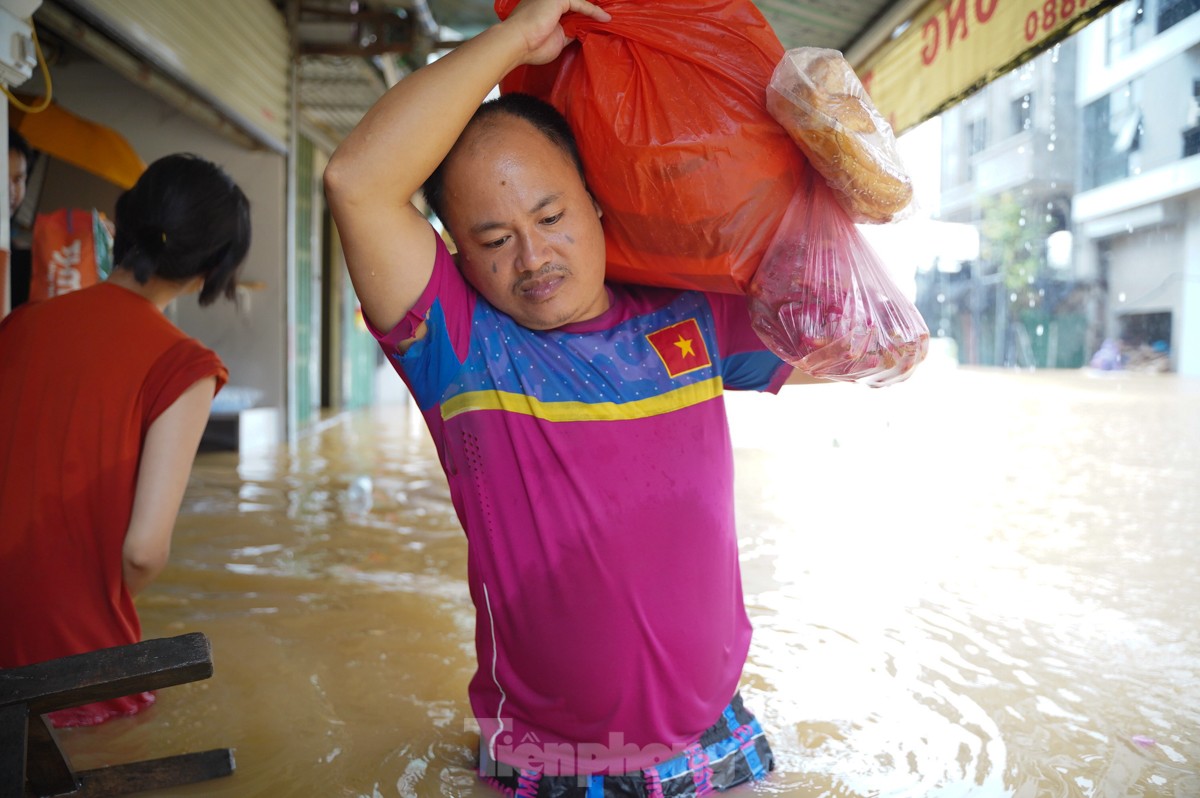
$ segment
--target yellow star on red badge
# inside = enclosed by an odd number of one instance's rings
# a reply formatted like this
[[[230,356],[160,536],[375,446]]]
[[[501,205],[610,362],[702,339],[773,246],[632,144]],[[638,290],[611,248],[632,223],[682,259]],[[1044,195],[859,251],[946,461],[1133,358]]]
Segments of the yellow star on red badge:
[[[678,339],[674,344],[681,350],[681,357],[695,356],[691,338],[684,338],[681,334]]]
[[[707,368],[712,365],[703,334],[695,318],[689,318],[648,333],[646,337],[661,360],[669,377],[673,378]]]

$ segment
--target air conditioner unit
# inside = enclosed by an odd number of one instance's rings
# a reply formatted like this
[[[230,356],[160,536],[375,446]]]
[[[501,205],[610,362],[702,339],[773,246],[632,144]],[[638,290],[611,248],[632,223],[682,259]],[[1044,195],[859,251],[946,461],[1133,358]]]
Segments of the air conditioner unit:
[[[37,65],[37,59],[30,19],[35,10],[40,6],[42,0],[0,0],[0,82],[7,86],[18,86],[29,79]]]

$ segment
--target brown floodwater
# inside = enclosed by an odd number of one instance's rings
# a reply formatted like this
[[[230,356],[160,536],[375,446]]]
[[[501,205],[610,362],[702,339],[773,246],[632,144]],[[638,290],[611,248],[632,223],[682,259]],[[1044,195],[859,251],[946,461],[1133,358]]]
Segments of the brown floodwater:
[[[756,632],[741,691],[768,729],[778,768],[768,781],[737,794],[781,796],[1200,797],[1200,381],[1165,375],[967,370],[929,362],[908,383],[879,390],[843,385],[786,388],[781,396],[730,396],[745,594]],[[158,704],[141,716],[59,735],[77,768],[221,747],[235,748],[237,772],[230,778],[159,793],[174,796],[495,796],[472,775],[476,744],[465,690],[473,669],[473,619],[466,583],[466,546],[420,415],[400,405],[333,416],[286,451],[200,455],[188,490],[167,571],[139,600],[146,638],[202,631],[212,640],[215,673],[211,680],[160,690]]]

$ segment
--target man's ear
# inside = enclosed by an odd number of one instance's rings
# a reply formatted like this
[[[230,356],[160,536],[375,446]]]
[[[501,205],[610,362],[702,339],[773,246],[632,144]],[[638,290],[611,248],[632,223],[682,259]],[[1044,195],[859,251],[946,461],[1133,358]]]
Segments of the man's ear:
[[[589,199],[590,199],[597,214],[598,218],[603,218],[603,211],[601,207],[589,191],[588,193]]]

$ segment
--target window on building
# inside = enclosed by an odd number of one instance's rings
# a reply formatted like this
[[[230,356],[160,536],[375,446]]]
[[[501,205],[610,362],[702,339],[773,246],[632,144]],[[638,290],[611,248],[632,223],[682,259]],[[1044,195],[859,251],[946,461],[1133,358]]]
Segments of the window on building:
[[[1140,150],[1143,130],[1143,118],[1140,101],[1140,82],[1128,84],[1124,87],[1113,92],[1109,97],[1110,115],[1109,126],[1113,139],[1112,149],[1115,155],[1126,156]]]
[[[968,179],[974,179],[975,171],[974,156],[984,150],[988,146],[987,135],[987,118],[979,117],[967,123],[965,139],[967,171]]]
[[[1200,80],[1193,80],[1193,94],[1186,119],[1186,126],[1183,132],[1183,157],[1189,157],[1200,153]]]
[[[1156,32],[1160,33],[1200,11],[1200,0],[1161,0],[1158,6]]]
[[[1136,109],[1123,114],[1123,119],[1117,132],[1113,144],[1113,150],[1117,153],[1127,154],[1141,150],[1141,140],[1143,129],[1143,117],[1140,111]]]
[[[978,118],[968,123],[967,128],[967,155],[972,156],[986,149],[987,145],[987,120],[984,118]]]
[[[1140,82],[1132,82],[1084,108],[1084,151],[1082,180],[1085,189],[1095,188],[1131,176],[1130,158],[1140,150],[1144,131],[1144,120],[1140,100]]]
[[[1031,129],[1032,125],[1033,103],[1033,96],[1030,92],[1012,100],[1010,107],[1010,115],[1012,131],[1014,135]]]
[[[1112,10],[1106,18],[1107,41],[1106,56],[1107,63],[1111,65],[1130,53],[1135,49],[1137,28],[1144,18],[1144,0],[1128,0]],[[1192,2],[1196,0],[1184,0]]]

